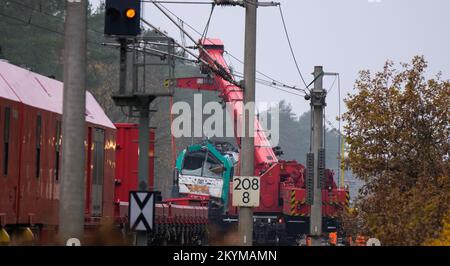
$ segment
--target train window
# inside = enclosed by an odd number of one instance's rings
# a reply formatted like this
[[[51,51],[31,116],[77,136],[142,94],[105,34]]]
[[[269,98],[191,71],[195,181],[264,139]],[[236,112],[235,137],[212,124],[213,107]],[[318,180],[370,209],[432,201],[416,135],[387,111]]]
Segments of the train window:
[[[92,191],[92,216],[102,216],[103,190],[104,168],[104,130],[96,128],[94,132],[93,145],[93,163],[92,161],[93,166]]]
[[[59,179],[60,155],[61,137],[61,121],[57,120],[56,122],[56,126],[55,145],[55,178],[57,182]]]
[[[182,171],[182,175],[183,174],[198,176],[202,176],[203,165],[205,160],[205,155],[206,157],[205,151],[199,150],[200,151],[195,151],[187,152],[183,161]]]
[[[214,155],[208,152],[202,150],[194,151],[186,153],[183,163],[182,174],[197,176],[204,176],[208,177],[221,178],[224,171],[224,168],[222,164]]]
[[[9,148],[10,128],[10,121],[11,111],[10,107],[6,107],[5,110],[4,129],[4,135],[3,164],[3,173],[4,175],[8,175],[8,171],[9,153]]]
[[[39,178],[40,176],[40,170],[41,152],[41,143],[42,119],[41,115],[38,115],[37,117],[36,130],[36,177]]]
[[[212,177],[217,178],[221,178],[224,171],[225,170],[223,165],[212,153],[208,152],[208,155],[206,160],[204,164],[204,167],[202,176]]]

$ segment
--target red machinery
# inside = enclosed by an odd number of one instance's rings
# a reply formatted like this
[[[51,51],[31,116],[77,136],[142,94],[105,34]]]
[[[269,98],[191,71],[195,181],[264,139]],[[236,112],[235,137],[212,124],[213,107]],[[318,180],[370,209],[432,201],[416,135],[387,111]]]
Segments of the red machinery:
[[[308,233],[310,208],[306,201],[307,194],[304,173],[305,167],[295,161],[279,161],[258,120],[255,119],[255,157],[254,174],[260,176],[261,184],[260,206],[254,210],[258,223],[268,225],[282,221],[281,232],[287,229],[290,235]],[[223,43],[217,39],[206,39],[200,44],[205,48],[200,50],[200,58],[207,62],[208,66],[201,66],[207,77],[178,78],[176,87],[200,90],[216,91],[220,92],[220,98],[231,107],[230,112],[234,112],[234,119],[235,129],[239,128],[242,122],[243,100],[243,90],[232,82],[231,73],[223,57],[224,49]],[[326,171],[326,186],[322,189],[323,200],[324,232],[336,230],[336,224],[334,219],[338,211],[343,209],[346,204],[347,191],[337,187],[333,179],[332,171]],[[227,216],[236,216],[238,208],[233,208],[230,204]],[[240,138],[236,139],[240,147]],[[234,172],[238,175],[239,168]]]
[[[48,243],[55,232],[58,224],[58,215],[61,139],[62,83],[4,62],[0,62],[0,123],[3,129],[0,133],[0,179],[0,230],[6,228],[8,232],[19,231],[25,228],[32,228],[40,242]],[[127,205],[129,191],[137,187],[137,127],[131,124],[117,124],[117,145],[116,141],[116,129],[91,94],[86,93],[86,188],[85,219],[87,228],[101,224],[105,218],[120,218],[121,224],[126,221],[126,212],[119,207]],[[256,218],[265,225],[276,223],[282,225],[283,230],[296,231],[299,224],[308,224],[309,207],[305,202],[304,166],[294,161],[279,161],[271,148],[263,130],[258,130],[255,134],[255,174],[261,177],[261,206],[255,210]],[[208,221],[208,212],[207,201],[181,198],[157,202],[156,207],[156,229],[153,235],[156,242],[196,243],[204,238]],[[242,109],[242,89],[218,76],[213,75],[214,82],[205,82],[205,77],[178,79],[178,87],[220,91],[224,101],[231,104],[233,110],[239,114]],[[335,186],[332,172],[327,171],[327,186],[323,190],[323,217],[332,219],[345,203],[347,192]],[[230,72],[222,56],[224,47],[220,40],[210,40],[203,43],[209,55],[201,51],[200,56],[212,65],[219,66],[226,74]],[[149,187],[153,188],[153,146],[149,147],[150,166]],[[228,214],[229,221],[235,220],[236,209],[230,206]],[[235,116],[235,124],[241,123],[239,116]],[[255,129],[262,129],[257,120]],[[150,132],[152,140],[154,135]]]

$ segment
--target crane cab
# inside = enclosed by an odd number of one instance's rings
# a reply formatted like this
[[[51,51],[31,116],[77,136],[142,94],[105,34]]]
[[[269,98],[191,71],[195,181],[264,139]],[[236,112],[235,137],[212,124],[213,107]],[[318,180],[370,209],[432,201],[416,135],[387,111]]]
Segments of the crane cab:
[[[220,142],[216,142],[204,141],[203,143],[190,146],[183,150],[179,155],[176,162],[176,184],[178,188],[178,193],[194,197],[199,197],[221,199],[225,207],[228,201],[229,184],[234,172],[234,166],[237,162],[237,152],[231,144]]]

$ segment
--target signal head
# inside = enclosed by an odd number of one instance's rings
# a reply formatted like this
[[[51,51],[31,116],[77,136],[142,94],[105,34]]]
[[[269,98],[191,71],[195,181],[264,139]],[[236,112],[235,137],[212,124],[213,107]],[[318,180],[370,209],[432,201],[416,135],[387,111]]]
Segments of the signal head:
[[[128,19],[134,19],[136,16],[136,10],[132,8],[128,8],[125,12],[125,17]]]

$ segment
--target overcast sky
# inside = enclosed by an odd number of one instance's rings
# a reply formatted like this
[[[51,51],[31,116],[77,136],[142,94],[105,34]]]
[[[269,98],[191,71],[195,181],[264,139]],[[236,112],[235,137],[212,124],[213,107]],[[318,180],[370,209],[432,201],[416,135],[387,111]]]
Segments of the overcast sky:
[[[433,74],[442,71],[445,79],[450,79],[450,0],[280,0],[293,46],[303,74],[308,83],[313,79],[311,73],[316,65],[323,65],[325,72],[339,72],[341,76],[341,87],[343,94],[352,93],[354,82],[360,69],[380,70],[387,59],[397,62],[409,62],[414,55],[424,55],[429,62],[429,73]],[[302,84],[291,57],[283,29],[278,7],[260,7],[258,11],[257,69],[287,84]],[[240,7],[216,7],[207,36],[223,39],[226,49],[242,60],[244,52],[244,9]],[[164,4],[172,11],[202,33],[211,9],[209,5]],[[309,109],[309,104],[301,97],[291,95],[262,85],[257,85],[257,101],[278,101],[284,99],[290,103],[296,113],[301,113]],[[144,3],[144,18],[167,31],[177,40],[180,34],[167,18],[150,3]],[[328,96],[327,118],[335,124],[334,117],[338,114],[337,85]],[[333,77],[327,77],[324,84],[329,87],[333,81]],[[242,65],[232,61],[234,66],[242,72]],[[90,0],[95,6],[101,0]]]

